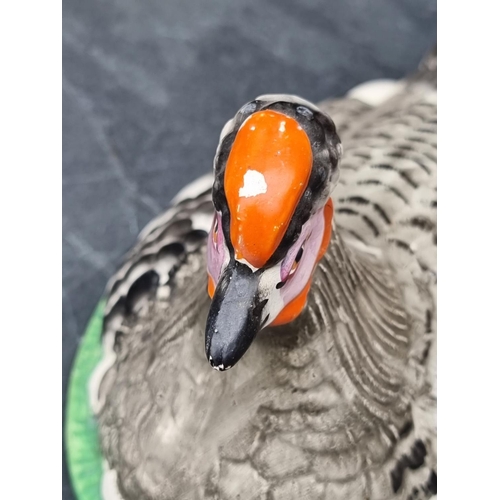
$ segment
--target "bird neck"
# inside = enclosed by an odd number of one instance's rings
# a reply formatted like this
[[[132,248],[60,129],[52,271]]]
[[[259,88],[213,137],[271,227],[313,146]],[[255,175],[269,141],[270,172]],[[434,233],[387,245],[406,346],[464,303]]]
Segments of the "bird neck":
[[[410,317],[405,308],[404,294],[398,282],[398,275],[381,253],[342,239],[340,232],[337,228],[332,234],[330,246],[318,266],[306,308],[300,321],[307,323],[310,333],[330,331],[329,340],[338,346],[334,351],[338,354],[340,364],[354,364],[358,366],[367,366],[367,359],[378,366],[386,364],[399,363],[405,357],[408,350],[411,330]]]

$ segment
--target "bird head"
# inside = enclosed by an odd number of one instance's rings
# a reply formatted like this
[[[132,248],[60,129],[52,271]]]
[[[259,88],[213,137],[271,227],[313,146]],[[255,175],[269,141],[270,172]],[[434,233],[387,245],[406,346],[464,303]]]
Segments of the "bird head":
[[[207,259],[208,265],[208,292],[212,300],[206,324],[205,345],[207,358],[214,368],[222,371],[234,366],[247,350],[258,332],[265,327],[280,325],[293,321],[305,307],[315,268],[327,249],[331,235],[333,212],[331,193],[338,180],[341,146],[333,120],[312,104],[292,95],[265,95],[242,107],[223,129],[214,162],[213,200],[215,208],[214,220],[208,239]]]

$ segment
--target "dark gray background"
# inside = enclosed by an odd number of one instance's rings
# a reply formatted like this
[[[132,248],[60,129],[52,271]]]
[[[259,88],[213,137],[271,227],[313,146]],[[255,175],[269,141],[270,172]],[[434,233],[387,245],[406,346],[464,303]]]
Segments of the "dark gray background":
[[[295,93],[313,101],[344,93],[354,85],[374,78],[398,78],[415,68],[425,51],[433,45],[436,33],[436,0],[85,0],[65,0],[63,6],[63,409],[69,370],[82,333],[108,279],[144,225],[164,208],[183,185],[209,171],[221,127],[242,104],[263,93]],[[63,465],[63,499],[74,499]]]

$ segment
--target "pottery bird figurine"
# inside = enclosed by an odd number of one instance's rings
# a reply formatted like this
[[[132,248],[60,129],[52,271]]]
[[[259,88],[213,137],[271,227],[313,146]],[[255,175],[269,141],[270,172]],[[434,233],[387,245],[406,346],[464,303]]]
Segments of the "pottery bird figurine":
[[[401,81],[374,81],[355,88],[346,97],[317,105],[290,95],[263,95],[243,106],[222,130],[212,172],[178,194],[170,209],[148,225],[107,288],[102,336],[103,356],[93,372],[90,385],[91,404],[98,423],[104,467],[101,496],[107,500],[130,499],[417,499],[433,497],[437,490],[436,441],[436,120],[435,55],[429,56],[415,76]]]

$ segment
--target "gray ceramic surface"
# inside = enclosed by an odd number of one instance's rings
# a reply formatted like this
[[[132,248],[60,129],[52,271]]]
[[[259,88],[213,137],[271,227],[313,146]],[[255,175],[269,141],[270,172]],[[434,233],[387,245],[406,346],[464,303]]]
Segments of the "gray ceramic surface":
[[[174,2],[165,0],[80,2],[68,0],[63,4],[63,395],[74,354],[86,323],[109,278],[143,226],[166,206],[181,187],[209,170],[222,126],[243,103],[263,93],[280,92],[299,94],[312,101],[343,93],[358,83],[375,78],[398,78],[413,70],[424,53],[434,42],[436,31],[436,6],[433,0],[334,1],[226,0]],[[73,499],[66,471],[63,466],[63,499]]]

